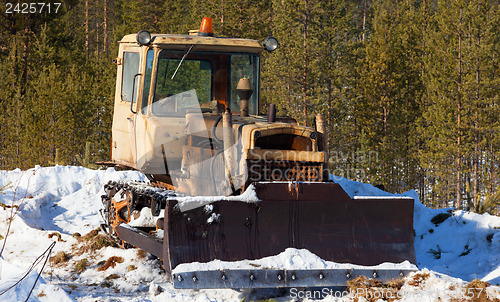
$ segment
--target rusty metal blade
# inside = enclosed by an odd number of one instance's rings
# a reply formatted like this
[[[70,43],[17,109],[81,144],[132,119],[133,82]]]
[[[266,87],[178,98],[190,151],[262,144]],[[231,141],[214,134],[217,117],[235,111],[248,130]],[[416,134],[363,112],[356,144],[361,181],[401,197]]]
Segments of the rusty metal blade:
[[[289,287],[322,287],[345,286],[349,280],[352,280],[360,276],[364,276],[368,278],[375,278],[383,282],[404,277],[416,270],[374,269],[361,269],[345,270],[341,269],[319,270],[285,270],[263,269],[247,270],[235,269],[233,270],[197,271],[180,273],[173,275],[172,281],[175,288],[190,289],[225,288],[266,288]]]
[[[165,228],[163,252],[165,269],[169,270],[181,263],[198,262],[208,262],[212,260],[233,261],[247,259],[256,259],[279,254],[289,247],[308,250],[325,260],[330,261],[370,266],[385,262],[400,263],[407,260],[416,265],[413,241],[413,199],[351,199],[339,185],[334,183],[255,183],[256,192],[261,202],[254,204],[235,201],[214,201],[212,211],[206,211],[203,207],[182,213],[175,208],[177,202],[173,200],[168,201],[165,213]]]

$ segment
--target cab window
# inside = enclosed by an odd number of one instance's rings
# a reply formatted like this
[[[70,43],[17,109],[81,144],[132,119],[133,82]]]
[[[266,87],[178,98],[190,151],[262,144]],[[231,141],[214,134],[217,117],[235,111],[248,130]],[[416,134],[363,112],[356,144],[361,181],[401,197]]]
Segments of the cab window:
[[[166,115],[185,115],[190,110],[200,110],[200,106],[210,102],[211,98],[212,84],[212,65],[210,61],[201,59],[186,59],[178,58],[177,54],[166,51],[162,51],[159,55],[158,62],[155,92],[151,110],[152,114],[161,116]]]
[[[139,64],[140,58],[139,53],[135,52],[124,52],[123,57],[123,63],[122,84],[122,88],[121,97],[122,101],[126,102],[130,102],[134,99],[132,95],[134,88],[134,83],[133,83],[135,75],[139,72]],[[138,82],[138,78],[136,78],[135,89],[134,95],[135,94],[137,95]]]

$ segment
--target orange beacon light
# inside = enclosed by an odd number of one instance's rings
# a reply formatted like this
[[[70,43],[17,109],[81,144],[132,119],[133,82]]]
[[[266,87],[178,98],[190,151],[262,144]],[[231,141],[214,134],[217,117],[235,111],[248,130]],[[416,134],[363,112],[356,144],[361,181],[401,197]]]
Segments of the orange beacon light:
[[[213,36],[212,19],[208,17],[204,17],[201,24],[200,29],[198,32],[198,35],[203,36]]]

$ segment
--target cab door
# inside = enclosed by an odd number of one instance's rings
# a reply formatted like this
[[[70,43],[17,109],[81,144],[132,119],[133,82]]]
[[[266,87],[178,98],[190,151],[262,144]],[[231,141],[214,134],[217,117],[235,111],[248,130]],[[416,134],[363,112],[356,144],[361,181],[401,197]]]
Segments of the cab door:
[[[140,70],[141,56],[140,47],[126,47],[121,43],[119,53],[118,64],[113,121],[112,134],[112,159],[118,163],[132,167],[135,167],[136,159],[136,142],[135,133],[137,113],[137,106],[139,91],[139,85],[141,77]]]

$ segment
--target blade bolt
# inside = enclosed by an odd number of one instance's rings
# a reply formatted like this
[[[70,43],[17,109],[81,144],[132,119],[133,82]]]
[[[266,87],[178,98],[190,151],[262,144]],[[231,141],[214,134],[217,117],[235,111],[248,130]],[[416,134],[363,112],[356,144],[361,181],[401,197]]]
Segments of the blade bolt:
[[[279,273],[277,277],[280,282],[282,279],[282,275],[280,274]]]
[[[183,279],[180,274],[179,276],[178,274],[177,279],[180,283],[181,281],[182,283]]]
[[[292,280],[296,280],[296,275],[294,274],[292,274],[291,277]]]
[[[198,280],[196,276],[193,276],[192,279],[195,283],[197,280]]]
[[[402,270],[399,275],[402,277],[404,277],[404,274]]]
[[[324,275],[321,273],[320,272],[319,277],[320,280],[324,279]]]
[[[377,278],[378,276],[377,272],[374,272],[373,275],[374,278]]]
[[[346,276],[347,279],[351,278],[351,277],[350,273],[347,273]]]
[[[227,279],[226,275],[223,274],[221,278],[224,282],[225,279],[226,281]]]
[[[250,276],[250,280],[253,280],[251,281],[255,280],[255,277],[252,273]]]

